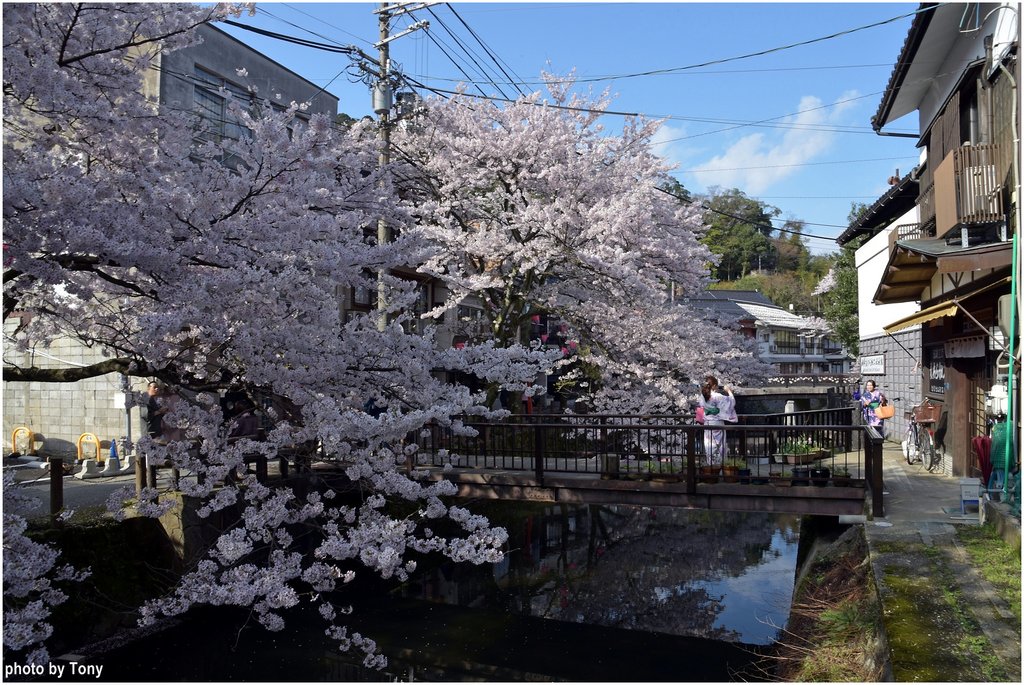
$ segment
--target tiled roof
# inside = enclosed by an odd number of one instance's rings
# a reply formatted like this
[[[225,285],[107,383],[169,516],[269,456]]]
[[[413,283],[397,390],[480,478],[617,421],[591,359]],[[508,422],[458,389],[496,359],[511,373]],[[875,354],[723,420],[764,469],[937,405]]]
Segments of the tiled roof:
[[[914,57],[935,12],[930,10],[938,6],[938,3],[930,3],[924,2],[920,4],[891,75],[877,112],[871,119],[872,128],[876,131],[880,131],[885,124],[895,100],[896,95],[909,69]]]
[[[770,307],[748,303],[737,303],[741,307],[766,325],[785,328],[798,329],[811,329],[807,318],[788,311],[780,307]]]
[[[893,186],[872,205],[863,211],[836,240],[841,247],[863,233],[873,234],[907,212],[916,204],[919,184],[912,171],[902,178],[897,185]]]

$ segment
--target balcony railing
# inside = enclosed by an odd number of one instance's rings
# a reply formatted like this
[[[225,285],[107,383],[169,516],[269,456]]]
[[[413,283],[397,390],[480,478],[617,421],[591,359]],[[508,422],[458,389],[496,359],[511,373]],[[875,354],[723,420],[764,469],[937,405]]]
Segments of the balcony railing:
[[[935,174],[935,198],[936,232],[940,237],[958,227],[997,222],[1005,219],[1002,198],[1002,183],[997,173],[996,160],[998,149],[996,145],[965,145],[955,149],[939,164]]]

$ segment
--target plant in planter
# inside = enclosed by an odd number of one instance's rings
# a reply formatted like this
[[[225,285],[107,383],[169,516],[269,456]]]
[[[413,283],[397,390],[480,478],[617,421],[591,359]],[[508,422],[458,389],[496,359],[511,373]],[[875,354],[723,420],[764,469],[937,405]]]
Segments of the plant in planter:
[[[792,486],[805,486],[810,485],[811,468],[804,466],[801,466],[792,468]]]
[[[800,465],[812,463],[815,460],[821,458],[827,454],[827,450],[816,444],[808,438],[794,438],[783,441],[778,448],[777,457],[782,457],[783,463]]]
[[[777,474],[773,473],[771,479],[772,484],[777,486],[788,487],[792,484],[792,473],[788,470],[783,470]]]
[[[843,487],[850,486],[853,480],[850,471],[844,466],[840,466],[833,468],[831,476],[833,485]]]
[[[653,459],[645,463],[644,469],[647,479],[663,482],[674,482],[679,480],[676,464],[670,460],[657,460]]]
[[[750,471],[746,466],[745,460],[736,457],[726,459],[723,465],[723,478],[724,482],[738,482],[744,475],[749,481]]]
[[[699,482],[704,483],[717,483],[722,469],[721,465],[710,465],[706,464],[699,467]]]
[[[830,468],[821,465],[810,468],[810,475],[812,484],[816,486],[825,486],[828,482],[830,474]]]

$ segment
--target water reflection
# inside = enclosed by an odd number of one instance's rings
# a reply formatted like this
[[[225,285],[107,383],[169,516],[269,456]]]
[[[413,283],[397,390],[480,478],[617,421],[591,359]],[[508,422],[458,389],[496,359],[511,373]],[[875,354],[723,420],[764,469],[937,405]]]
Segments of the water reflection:
[[[516,511],[490,511],[487,515],[510,531],[509,551],[504,562],[488,569],[448,563],[426,570],[400,589],[401,596],[473,607],[484,607],[514,614],[600,626],[758,644],[771,644],[787,620],[794,579],[798,540],[798,518],[790,516],[622,506],[519,506]]]
[[[396,588],[389,582],[362,576],[337,602],[354,606],[347,625],[375,639],[390,665],[384,672],[362,670],[355,654],[341,654],[325,636],[322,622],[312,609],[291,614],[285,631],[271,634],[254,625],[246,610],[200,607],[169,628],[105,651],[89,649],[89,662],[105,665],[104,679],[115,681],[264,681],[421,680],[713,682],[772,678],[759,660],[776,634],[768,622],[784,626],[794,579],[798,524],[795,517],[614,506],[584,507],[490,504],[473,507],[510,531],[507,560],[495,566],[422,562],[415,578]]]

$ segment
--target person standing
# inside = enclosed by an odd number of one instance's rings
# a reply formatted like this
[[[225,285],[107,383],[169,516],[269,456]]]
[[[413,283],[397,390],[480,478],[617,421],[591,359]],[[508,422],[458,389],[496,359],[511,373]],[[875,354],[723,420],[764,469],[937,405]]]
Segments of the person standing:
[[[721,418],[728,423],[734,423],[738,422],[738,416],[735,409],[736,405],[735,397],[731,389],[727,386],[720,386],[717,378],[712,375],[708,375],[704,381],[711,386],[712,393],[721,395],[719,403]]]
[[[862,407],[862,411],[863,421],[865,425],[876,427],[881,435],[885,436],[884,425],[884,420],[876,414],[876,410],[888,401],[884,394],[879,390],[873,380],[868,380],[865,384],[865,390],[858,396]]]
[[[706,382],[701,386],[702,406],[704,410],[704,420],[705,426],[724,426],[724,419],[722,413],[722,407],[726,397],[713,389],[711,383]],[[704,451],[709,465],[715,466],[723,464],[726,450],[724,430],[704,430]]]
[[[146,419],[148,436],[155,439],[162,435],[162,413],[159,398],[161,394],[162,390],[160,383],[156,381],[152,381],[148,384],[147,391],[148,397],[146,406],[147,410]]]

